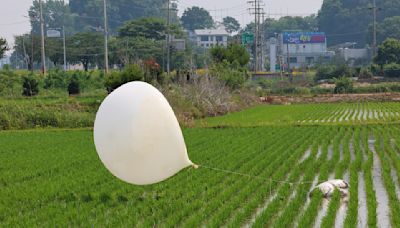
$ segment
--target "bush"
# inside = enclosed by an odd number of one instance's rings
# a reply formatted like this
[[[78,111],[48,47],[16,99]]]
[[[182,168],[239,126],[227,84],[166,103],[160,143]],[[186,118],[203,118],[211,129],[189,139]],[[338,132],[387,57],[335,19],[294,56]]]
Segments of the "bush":
[[[69,83],[68,88],[69,95],[75,95],[80,94],[80,82],[78,77],[75,73],[71,78]]]
[[[34,75],[23,76],[23,82],[22,87],[23,85],[23,90],[22,95],[25,96],[29,96],[29,97],[37,95],[39,92],[39,83],[37,79],[36,79]]]
[[[318,80],[329,79],[333,77],[334,71],[335,71],[334,66],[330,65],[323,65],[318,67],[317,66],[316,76],[316,80]]]
[[[374,76],[373,75],[372,71],[370,67],[362,67],[359,72],[358,75],[359,78],[364,79],[370,79]]]
[[[340,94],[343,93],[349,93],[353,91],[353,82],[351,78],[346,77],[342,77],[338,79],[335,79],[335,85],[334,93]]]
[[[337,65],[328,64],[326,65],[321,65],[317,67],[316,77],[315,79],[317,80],[332,79],[336,77],[348,76],[352,76],[352,72],[350,68],[350,67],[345,64]]]
[[[49,89],[54,88],[61,89],[65,90],[67,88],[68,84],[68,77],[67,73],[58,69],[54,70],[50,70],[44,80],[44,89]]]
[[[223,61],[225,62],[219,64],[215,64],[211,69],[211,75],[217,78],[231,88],[235,89],[240,88],[242,87],[245,82],[248,78],[248,75],[246,69],[233,66],[226,61]]]
[[[400,77],[400,64],[392,63],[390,64],[388,64],[384,65],[384,73],[385,77]]]
[[[134,81],[143,81],[144,79],[144,73],[142,69],[141,69],[139,65],[134,64],[128,66],[121,72],[112,72],[108,75],[106,76],[105,85],[109,93],[113,91],[122,85],[129,82]]]

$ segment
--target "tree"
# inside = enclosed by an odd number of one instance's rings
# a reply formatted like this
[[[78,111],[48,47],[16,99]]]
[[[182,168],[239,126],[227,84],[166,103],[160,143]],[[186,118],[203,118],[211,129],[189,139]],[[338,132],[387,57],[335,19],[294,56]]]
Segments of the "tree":
[[[386,18],[383,22],[378,25],[377,32],[377,39],[378,43],[381,43],[388,38],[400,39],[400,29],[399,31],[400,25],[400,16],[396,16],[394,17]],[[372,26],[370,26],[370,31],[372,34]]]
[[[308,31],[306,32],[314,31],[318,30],[317,20],[315,15],[309,15],[311,16],[304,17],[294,16],[296,17],[289,16],[281,17],[281,18],[277,20],[273,19],[266,19],[265,24],[266,37],[274,37],[276,32],[277,33],[282,33],[282,32],[291,30],[292,31],[296,30],[299,31]]]
[[[5,53],[8,49],[7,41],[4,39],[0,37],[0,59],[3,58],[3,57]]]
[[[89,65],[93,64],[99,66],[97,67],[102,67],[103,63],[104,55],[104,37],[99,33],[95,33],[88,32],[84,33],[78,33],[74,35],[68,39],[68,43],[67,52],[69,61],[73,63],[81,63],[84,67],[85,71],[88,71]]]
[[[372,23],[372,1],[368,0],[324,0],[322,7],[318,14],[318,26],[320,31],[325,31],[328,37],[328,45],[334,45],[349,42],[357,42],[358,46],[364,47],[367,41],[372,42],[372,32],[368,30]],[[377,20],[378,22],[382,22],[386,18],[400,15],[400,1],[396,0],[384,0],[380,1],[376,1],[377,7],[384,10],[378,11]]]
[[[52,29],[65,27],[67,33],[74,33],[74,20],[77,19],[72,16],[68,5],[62,0],[48,0],[46,1],[42,1],[43,14],[44,20],[46,27]],[[30,18],[32,33],[38,35],[40,34],[40,6],[38,0],[34,0],[33,3],[28,12]]]
[[[148,39],[160,40],[164,40],[167,32],[167,26],[165,20],[158,18],[143,18],[126,22],[125,24],[118,29],[118,33],[119,37],[140,37]],[[173,35],[178,36],[182,36],[183,32],[182,29],[175,25],[171,25],[169,32]]]
[[[110,40],[110,52],[111,50],[110,58],[114,63],[126,66],[144,59],[154,58],[158,63],[162,63],[163,53],[164,41],[160,40],[148,39],[141,37],[117,37]]]
[[[210,51],[212,58],[215,63],[221,63],[225,61],[226,61],[231,64],[236,64],[240,66],[240,67],[244,67],[248,64],[250,60],[250,56],[246,49],[242,46],[238,44],[231,44],[226,48],[221,46],[217,46],[213,47]]]
[[[193,31],[197,29],[203,29],[210,28],[214,26],[214,22],[211,16],[208,11],[203,8],[200,8],[196,6],[194,6],[194,7],[186,9],[183,14],[181,18],[182,23],[184,28],[188,30]]]
[[[223,19],[223,23],[222,23],[225,27],[227,32],[231,33],[236,32],[240,30],[240,23],[234,18],[229,16],[224,18]]]
[[[400,64],[400,40],[390,38],[386,40],[380,45],[379,44],[377,55],[374,60],[374,61],[382,67],[386,64],[392,64],[392,63],[396,64]]]
[[[126,21],[147,17],[155,17],[166,18],[166,7],[167,1],[163,0],[107,0],[107,10],[109,21],[109,28],[111,33],[115,34],[120,26]],[[75,19],[76,27],[77,31],[85,31],[103,27],[103,1],[93,0],[70,0],[69,3],[70,9],[72,14]],[[172,11],[172,20],[177,22],[178,18],[176,12],[178,11]]]
[[[31,70],[33,69],[33,64],[36,63],[40,62],[41,55],[40,48],[40,37],[38,36],[33,36],[29,34],[23,34],[25,35],[17,36],[15,37],[14,50],[12,56],[18,56],[23,60],[24,66]]]

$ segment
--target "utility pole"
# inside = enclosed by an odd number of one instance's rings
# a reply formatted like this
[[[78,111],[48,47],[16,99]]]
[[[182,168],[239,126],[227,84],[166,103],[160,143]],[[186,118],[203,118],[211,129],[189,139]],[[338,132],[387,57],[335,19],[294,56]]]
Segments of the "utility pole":
[[[46,70],[45,53],[45,49],[44,26],[43,9],[42,4],[42,0],[39,0],[40,10],[40,19],[41,37],[41,62],[42,74],[44,75],[46,74]]]
[[[376,54],[377,48],[377,12],[381,10],[382,10],[382,8],[378,8],[376,4],[376,0],[373,0],[373,6],[369,8],[373,13],[373,41],[372,46],[373,58]]]
[[[67,65],[66,54],[66,39],[65,30],[65,26],[62,27],[63,31],[63,53],[64,57],[63,55],[64,65],[64,71],[68,70],[67,69]]]
[[[167,30],[166,39],[167,57],[167,75],[170,75],[170,53],[171,49],[170,42],[170,24],[171,20],[170,15],[170,8],[171,0],[168,0],[167,4]]]
[[[291,82],[293,81],[291,72],[290,61],[290,55],[289,42],[287,42],[287,62],[288,74],[290,82]]]
[[[171,6],[172,3],[174,7],[177,0],[167,0],[167,21],[166,38],[166,56],[167,54],[166,61],[166,68],[168,76],[170,74],[171,50],[171,45],[172,37],[170,33],[171,19],[171,11],[176,11],[176,8]]]
[[[262,0],[252,0],[247,2],[252,5],[252,8],[249,8],[251,14],[254,14],[255,18],[254,19],[255,26],[254,31],[254,44],[255,48],[254,55],[254,71],[255,73],[259,71],[260,69],[260,61],[262,57],[261,43],[263,42],[262,39],[260,31],[260,23],[261,19],[260,17],[263,13],[264,15],[263,8],[262,9],[261,6]]]
[[[107,13],[107,7],[106,0],[103,0],[104,10],[103,9],[104,13],[104,48],[105,52],[104,54],[104,58],[105,64],[104,62],[105,68],[105,70],[104,68],[106,75],[109,71],[109,66],[108,49],[108,30]]]

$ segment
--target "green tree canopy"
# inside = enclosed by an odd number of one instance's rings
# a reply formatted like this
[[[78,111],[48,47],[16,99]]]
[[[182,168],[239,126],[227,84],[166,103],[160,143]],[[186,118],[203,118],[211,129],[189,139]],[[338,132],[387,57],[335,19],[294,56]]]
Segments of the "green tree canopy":
[[[33,69],[33,64],[36,63],[40,62],[41,55],[40,50],[40,36],[35,36],[37,35],[32,36],[31,34],[25,34],[23,35],[17,36],[15,37],[14,48],[13,56],[15,57],[19,57],[23,62],[24,66],[31,70]]]
[[[372,1],[368,0],[324,0],[322,7],[318,15],[318,26],[320,31],[326,32],[328,39],[328,45],[334,45],[347,42],[356,42],[360,47],[364,47],[368,40],[371,45],[372,37],[372,32],[369,32],[369,26],[373,23],[372,10]],[[383,9],[378,11],[378,22],[382,22],[386,18],[400,15],[400,1],[396,0],[382,0],[376,1],[377,5],[377,9]]]
[[[392,63],[396,64],[400,64],[400,40],[394,39],[388,38],[390,39],[385,40],[378,48],[377,56],[375,57],[374,61],[378,64],[382,66],[386,64],[392,64]]]
[[[265,24],[266,28],[265,29],[267,37],[273,37],[275,33],[281,33],[284,31],[291,31],[295,30],[302,31],[314,31],[318,30],[317,20],[315,15],[311,15],[311,16],[304,17],[294,16],[296,17],[289,16],[283,17],[277,20],[275,19],[267,19]]]
[[[234,18],[229,16],[224,18],[223,19],[223,23],[222,23],[225,27],[227,32],[231,33],[236,32],[240,30],[240,23]]]
[[[400,16],[396,16],[394,17],[386,18],[382,23],[378,24],[377,32],[377,37],[378,43],[381,43],[388,38],[400,39]]]
[[[203,8],[202,8],[195,6],[194,7],[186,9],[183,14],[181,18],[182,23],[184,28],[185,28],[191,31],[198,29],[201,29],[210,28],[214,26],[214,22],[211,16],[208,11]]]
[[[60,28],[65,27],[67,32],[70,33],[74,31],[74,20],[80,18],[75,18],[71,15],[68,4],[61,0],[49,0],[45,2],[42,0],[44,23],[45,21],[46,28]],[[34,0],[33,3],[28,12],[30,19],[31,26],[33,33],[39,35],[40,33],[40,8],[38,0]]]
[[[7,43],[5,39],[0,37],[0,58],[2,58],[3,57],[5,53],[8,49]]]
[[[250,56],[246,49],[242,46],[238,44],[234,43],[227,46],[229,47],[226,48],[222,46],[217,46],[213,47],[210,51],[212,58],[215,63],[221,63],[225,61],[229,62],[231,64],[237,64],[241,67],[242,67],[246,66],[249,62],[250,60]]]
[[[96,33],[87,32],[85,33],[78,33],[69,38],[68,43],[67,53],[69,62],[74,63],[82,63],[84,68],[86,72],[91,64],[96,65],[101,68],[103,67],[104,51],[104,39],[102,34]]]
[[[163,0],[114,0],[110,1],[107,1],[107,11],[108,15],[110,32],[114,34],[117,30],[124,22],[144,17],[161,17],[165,18],[166,12],[167,1]],[[86,31],[91,28],[98,28],[103,27],[103,1],[93,0],[70,0],[69,3],[70,9],[72,14],[79,18],[76,26],[79,31]],[[173,15],[173,18],[177,18],[176,11],[172,11]]]

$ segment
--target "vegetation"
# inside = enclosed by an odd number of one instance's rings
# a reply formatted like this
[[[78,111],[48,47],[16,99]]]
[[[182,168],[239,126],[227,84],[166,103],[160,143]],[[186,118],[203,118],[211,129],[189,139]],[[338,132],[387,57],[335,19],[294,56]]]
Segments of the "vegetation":
[[[43,226],[61,223],[76,226],[94,225],[169,226],[218,226],[289,227],[293,226],[311,227],[317,224],[328,227],[339,226],[352,227],[358,224],[378,225],[380,220],[387,219],[395,227],[398,223],[399,201],[396,195],[396,182],[391,173],[391,169],[400,177],[400,165],[398,161],[397,146],[392,140],[400,140],[400,129],[397,124],[389,124],[386,118],[384,124],[361,125],[351,117],[360,115],[349,108],[356,106],[362,108],[377,117],[382,116],[374,110],[396,110],[397,103],[366,103],[362,104],[337,104],[331,106],[345,110],[341,114],[327,105],[299,106],[263,106],[244,114],[236,113],[236,117],[245,116],[249,127],[242,127],[232,115],[224,117],[233,128],[198,128],[184,129],[184,134],[191,159],[202,166],[198,170],[186,169],[167,181],[151,186],[135,186],[124,183],[112,176],[104,167],[96,154],[91,130],[45,130],[0,132],[0,158],[3,162],[0,193],[2,202],[8,207],[0,207],[0,222],[7,226]],[[316,183],[332,178],[350,178],[350,204],[343,204],[338,193],[325,203],[321,194],[317,192],[311,199],[307,197]],[[265,121],[275,122],[285,113],[294,118],[306,110],[314,123],[320,118],[331,119],[344,116],[353,125],[324,125],[321,120],[317,125],[297,126],[290,123],[277,126],[269,126],[256,124]],[[372,178],[378,178],[384,185],[390,200],[390,215],[376,214],[377,199]],[[371,134],[376,140],[374,148],[382,163],[382,177],[378,177],[373,167],[374,153],[369,147]],[[368,218],[358,216],[358,202],[368,202]],[[367,196],[358,195],[358,173],[364,174],[365,186],[360,188]],[[341,206],[345,209],[344,217],[338,217]],[[328,213],[320,215],[322,208],[326,208]],[[235,171],[229,174],[219,170]],[[246,175],[235,175],[240,172]],[[206,167],[219,168],[213,170]]]
[[[5,53],[8,49],[7,43],[6,40],[0,37],[0,59],[3,58],[3,57]]]
[[[198,7],[194,6],[185,10],[181,18],[182,23],[184,28],[188,30],[193,31],[197,29],[202,29],[211,28],[215,25],[213,19],[208,11],[203,8]]]
[[[227,32],[231,34],[234,32],[238,32],[239,31],[241,27],[239,22],[234,18],[229,16],[228,16],[224,18],[222,23],[225,27]]]
[[[372,11],[372,1],[352,0],[324,0],[322,7],[318,14],[318,25],[319,31],[323,31],[327,33],[329,45],[334,45],[344,43],[350,41],[356,42],[358,47],[363,47],[366,45],[366,41],[370,41],[369,43],[370,47],[372,43],[372,33],[369,33],[369,29],[373,23],[371,19]],[[379,11],[377,19],[378,23],[382,23],[382,26],[389,28],[393,25],[387,27],[386,24],[393,23],[388,21],[382,22],[386,19],[399,15],[400,9],[400,3],[395,0],[376,1],[377,10]],[[396,32],[397,28],[391,32],[387,33],[381,30],[382,32],[379,37],[380,41],[382,41],[392,36],[392,32]]]
[[[342,77],[338,79],[335,79],[335,87],[334,92],[339,94],[342,93],[351,93],[353,90],[353,80],[350,78]]]

